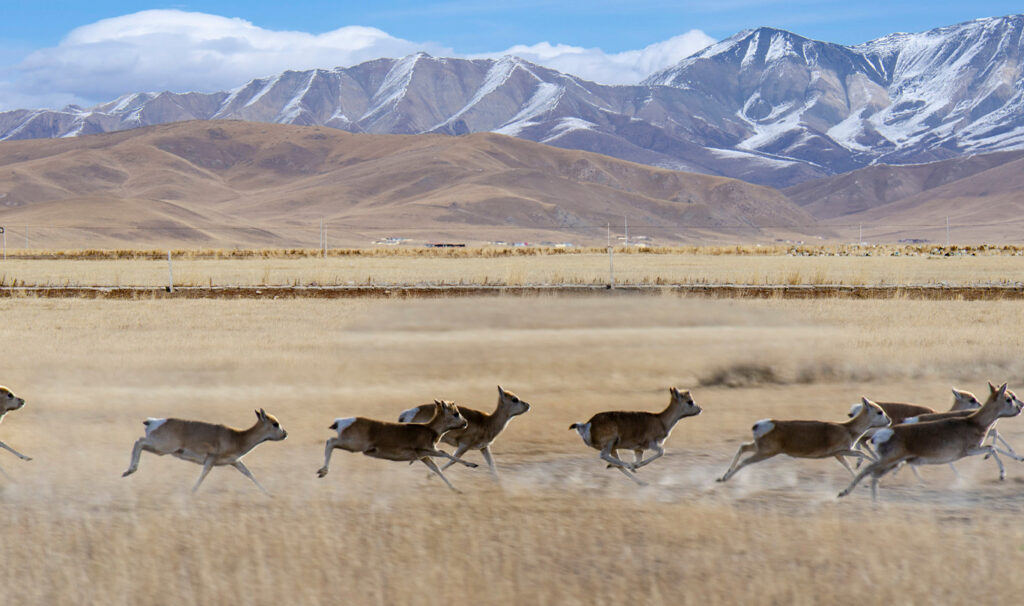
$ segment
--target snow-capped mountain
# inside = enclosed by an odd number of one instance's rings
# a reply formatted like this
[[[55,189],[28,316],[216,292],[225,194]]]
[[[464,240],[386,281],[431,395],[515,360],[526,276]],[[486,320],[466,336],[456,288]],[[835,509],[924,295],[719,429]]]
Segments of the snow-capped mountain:
[[[974,21],[917,34],[894,34],[853,48],[809,39],[771,27],[743,32],[707,48],[635,86],[604,86],[512,57],[495,60],[444,59],[420,53],[397,59],[380,59],[348,68],[289,72],[252,81],[234,90],[214,93],[139,93],[87,109],[0,112],[0,139],[66,137],[190,119],[229,119],[327,126],[354,132],[406,134],[496,132],[567,148],[587,150],[656,166],[735,177],[763,184],[785,186],[878,163],[917,163],[974,153],[1024,147],[1024,15]]]
[[[847,47],[806,39],[789,32],[767,28],[745,32],[710,47],[672,67],[648,78],[644,84],[671,86],[693,92],[687,102],[703,104],[704,114],[717,109],[716,125],[739,135],[733,149],[755,151],[822,165],[837,173],[874,162],[901,163],[930,161],[970,153],[1024,147],[1024,82],[1021,71],[1024,60],[1024,15],[1001,18],[984,19],[916,34],[894,34],[859,46]]]

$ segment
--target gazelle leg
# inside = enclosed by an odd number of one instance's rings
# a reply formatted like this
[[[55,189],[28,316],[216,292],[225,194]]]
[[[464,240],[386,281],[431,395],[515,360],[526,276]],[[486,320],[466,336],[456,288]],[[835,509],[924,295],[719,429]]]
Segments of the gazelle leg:
[[[641,486],[647,486],[646,482],[636,477],[635,473],[624,467],[615,466],[615,468],[622,472],[622,473]]]
[[[877,470],[881,469],[881,463],[876,461],[863,469],[854,477],[846,489],[842,490],[838,495],[839,498],[849,495],[858,483],[866,476],[872,474]],[[877,482],[877,478],[873,478],[873,486]]]
[[[325,458],[323,466],[317,471],[318,477],[323,478],[328,474],[329,468],[329,464],[333,450],[336,446],[336,438],[330,438],[326,441],[325,452]]]
[[[965,456],[972,456],[982,454],[986,454],[986,457],[991,456],[995,461],[999,469],[999,480],[1005,480],[1005,469],[1003,464],[998,456],[996,449],[992,446],[981,446],[970,449],[966,452]]]
[[[609,443],[600,453],[600,457],[610,463],[614,466],[628,469],[632,465],[623,461],[617,456],[617,449],[614,448],[613,443]]]
[[[859,458],[855,465],[858,470],[865,460],[873,461],[878,459],[878,454],[870,447],[870,439],[861,438],[857,443],[856,447],[861,449],[868,454],[868,456]]]
[[[659,458],[664,455],[664,450],[662,446],[655,442],[649,443],[649,448],[655,451],[655,454],[644,460],[634,463],[634,470],[644,466]]]
[[[834,454],[834,456],[852,475],[856,475],[854,471],[843,457],[854,457],[860,460],[868,459],[868,455],[858,450],[850,449],[840,451]]]
[[[424,457],[420,459],[428,468],[439,476],[446,484],[450,489],[456,492],[460,492],[453,486],[443,473],[432,460],[428,457]]]
[[[31,458],[18,452],[6,444],[0,441],[0,447],[7,450],[17,456],[23,460],[30,461]]]
[[[726,481],[734,475],[741,469],[748,465],[756,463],[774,457],[777,453],[766,454],[762,453],[756,453],[756,452],[739,463],[739,464],[724,475],[717,481]]]
[[[1018,461],[1024,461],[1024,458],[1017,454],[1013,448],[994,427],[989,432],[988,436],[992,437],[992,446],[995,447],[997,441],[1005,446],[1007,450],[1002,450],[1000,449],[997,451]]]
[[[207,456],[206,460],[204,464],[203,469],[199,478],[193,488],[192,491],[193,495],[197,491],[199,487],[209,472],[212,468],[214,463],[214,456]]]
[[[269,492],[259,483],[245,465],[240,461],[236,461],[233,465],[234,469],[235,468],[248,478],[263,492],[269,496],[271,496]]]
[[[741,456],[746,452],[756,452],[756,444],[753,442],[750,442],[741,444],[734,457],[726,473],[716,481],[725,481],[735,473],[734,470]]]
[[[496,469],[496,467],[489,449],[489,446],[485,446],[484,448],[480,449],[483,456],[487,464],[489,469],[492,476],[495,481],[499,481],[498,475]]]
[[[452,456],[453,458],[440,467],[442,471],[455,464],[460,457],[468,450],[468,446],[460,444],[455,451]]]
[[[122,478],[130,475],[136,471],[140,460],[141,452],[149,446],[147,438],[143,437],[137,440],[133,446],[129,468],[122,474]]]
[[[466,461],[462,459],[447,453],[438,449],[423,449],[417,452],[417,454],[422,455],[440,457],[444,457],[450,459],[453,463],[456,462],[471,468],[477,468],[478,464]]]

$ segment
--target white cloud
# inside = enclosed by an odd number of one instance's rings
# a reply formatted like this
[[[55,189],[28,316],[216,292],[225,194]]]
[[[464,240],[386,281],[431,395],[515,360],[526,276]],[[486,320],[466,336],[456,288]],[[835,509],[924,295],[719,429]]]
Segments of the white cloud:
[[[585,48],[545,42],[529,46],[518,45],[501,52],[478,55],[484,57],[494,57],[509,54],[593,81],[605,84],[634,84],[655,72],[670,66],[717,41],[698,30],[692,30],[668,40],[652,44],[642,49],[609,54],[598,48]]]
[[[216,91],[240,85],[251,79],[291,69],[329,68],[352,65],[375,58],[401,56],[420,50],[438,54],[449,54],[450,50],[439,45],[418,43],[396,38],[376,28],[352,26],[317,35],[301,32],[266,30],[241,19],[173,10],[149,10],[96,22],[71,31],[57,46],[33,52],[15,68],[15,86],[23,96],[32,95],[42,99],[72,97],[88,102],[106,101],[129,92],[160,91]],[[15,96],[8,89],[6,97]]]
[[[0,108],[54,107],[68,103],[91,105],[134,92],[223,90],[239,86],[250,80],[288,70],[349,66],[381,57],[398,57],[422,50],[436,56],[466,56],[442,45],[400,39],[373,27],[347,26],[322,34],[267,30],[242,19],[178,10],[149,10],[103,20],[74,29],[57,46],[32,52],[15,67],[0,68]],[[511,53],[544,65],[602,83],[634,83],[658,69],[665,67],[715,41],[696,30],[638,50],[609,54],[599,49],[544,43],[475,56],[498,56]]]

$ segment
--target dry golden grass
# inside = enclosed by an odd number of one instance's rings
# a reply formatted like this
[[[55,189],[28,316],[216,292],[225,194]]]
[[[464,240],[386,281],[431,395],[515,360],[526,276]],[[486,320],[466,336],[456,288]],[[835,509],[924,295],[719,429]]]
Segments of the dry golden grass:
[[[1008,461],[1008,481],[998,484],[992,461],[963,461],[960,483],[946,469],[928,468],[922,485],[905,473],[883,483],[880,504],[872,507],[867,489],[836,501],[849,476],[833,461],[771,460],[745,470],[724,486],[713,483],[754,421],[766,417],[841,419],[858,396],[948,405],[950,385],[981,391],[987,379],[1023,383],[1021,309],[1013,302],[854,301],[713,301],[682,297],[316,301],[190,301],[0,300],[0,380],[29,401],[0,427],[0,438],[35,459],[26,463],[0,452],[4,541],[0,542],[0,602],[12,604],[150,604],[273,603],[437,604],[462,602],[563,604],[662,603],[860,603],[881,600],[917,604],[1007,601],[1024,589],[1011,567],[1023,551],[1024,467]],[[404,408],[441,396],[479,409],[493,407],[498,383],[533,403],[533,410],[512,422],[494,449],[503,487],[493,486],[485,470],[451,469],[449,477],[465,494],[451,494],[425,470],[338,451],[327,479],[316,479],[330,422],[339,415],[393,418]],[[268,500],[235,470],[216,469],[194,498],[187,495],[200,467],[144,453],[138,474],[121,479],[145,416],[179,416],[247,426],[259,406],[278,416],[291,435],[285,442],[259,445],[245,463],[276,497]],[[665,406],[669,385],[692,388],[703,413],[680,424],[667,443],[668,455],[641,472],[652,484],[640,490],[601,463],[567,426],[605,408],[656,409]],[[1014,418],[1000,425],[1009,440],[1024,445],[1024,422]]]
[[[454,284],[497,285],[604,284],[609,281],[609,260],[607,252],[558,252],[560,248],[538,254],[528,248],[505,251],[437,251],[429,249],[405,249],[410,254],[387,254],[404,249],[390,250],[331,256],[254,254],[247,256],[206,256],[190,253],[172,259],[174,281],[176,286],[209,286]],[[1012,250],[977,252],[972,255],[884,254],[878,251],[870,256],[824,254],[779,250],[772,254],[752,254],[753,249],[738,252],[725,249],[679,250],[647,252],[619,251],[614,255],[614,274],[617,284],[754,284],[876,285],[925,284],[971,285],[1018,283],[1024,271],[1024,257]],[[12,258],[0,263],[0,286],[165,286],[169,280],[166,255],[162,258],[141,253],[136,257],[70,259],[56,253],[49,258]]]

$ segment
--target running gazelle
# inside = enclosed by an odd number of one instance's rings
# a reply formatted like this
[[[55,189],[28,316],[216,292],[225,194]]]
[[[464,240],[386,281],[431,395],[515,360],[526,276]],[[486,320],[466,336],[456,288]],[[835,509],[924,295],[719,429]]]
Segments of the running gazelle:
[[[694,401],[689,391],[670,387],[670,404],[659,413],[636,411],[610,411],[598,413],[584,423],[574,423],[568,428],[578,432],[586,445],[600,451],[600,457],[641,486],[646,484],[635,476],[635,471],[664,455],[663,443],[671,433],[675,425],[683,418],[700,414],[702,410]],[[618,457],[618,449],[633,450],[635,459],[633,463],[627,463]],[[645,450],[652,450],[656,453],[644,460],[643,455]]]
[[[491,445],[513,417],[523,414],[530,410],[530,404],[519,398],[516,394],[505,390],[499,385],[497,406],[494,412],[489,414],[462,406],[458,408],[467,422],[467,427],[449,430],[441,436],[441,441],[456,447],[454,457],[459,458],[470,449],[480,450],[495,481],[499,478],[490,450]],[[425,404],[402,412],[397,420],[402,423],[423,423],[429,421],[435,410],[435,404]],[[451,460],[441,467],[442,471],[454,464],[456,460]]]

